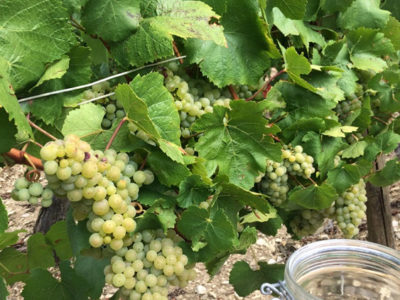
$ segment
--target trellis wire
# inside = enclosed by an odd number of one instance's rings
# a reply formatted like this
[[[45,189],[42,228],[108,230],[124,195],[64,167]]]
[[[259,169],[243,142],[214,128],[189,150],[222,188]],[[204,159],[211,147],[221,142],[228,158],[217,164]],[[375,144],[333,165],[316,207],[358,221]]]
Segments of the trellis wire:
[[[127,75],[134,72],[150,67],[161,65],[169,62],[181,59],[186,58],[186,55],[172,58],[162,61],[150,64],[143,66],[127,71],[110,76],[90,83],[74,87],[64,89],[45,93],[29,97],[19,99],[18,102],[21,103],[33,100],[50,96],[65,93],[72,91],[88,88],[94,85],[116,78]],[[88,100],[84,102],[87,103],[111,96],[113,93],[109,94],[105,95]]]

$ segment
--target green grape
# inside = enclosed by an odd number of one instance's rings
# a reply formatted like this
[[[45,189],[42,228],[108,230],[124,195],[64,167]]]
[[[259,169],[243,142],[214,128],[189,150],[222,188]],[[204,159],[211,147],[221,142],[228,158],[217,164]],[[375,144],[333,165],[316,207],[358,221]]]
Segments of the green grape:
[[[51,142],[42,147],[40,151],[40,155],[42,159],[48,161],[52,161],[56,159],[57,157],[58,146],[52,142]]]
[[[136,183],[140,186],[141,185],[146,181],[146,174],[142,171],[136,171],[133,177],[133,178],[135,182]]]
[[[31,196],[28,189],[24,188],[25,189],[20,189],[17,193],[18,199],[21,201],[28,201]]]
[[[89,238],[89,243],[92,247],[97,248],[102,246],[103,244],[103,239],[100,234],[96,233],[93,233]]]
[[[34,196],[31,196],[28,201],[30,202],[28,203],[35,205],[39,203],[39,198]]]
[[[125,283],[126,279],[124,275],[122,274],[116,274],[113,276],[112,283],[115,287],[122,287]]]
[[[42,199],[45,200],[52,199],[54,194],[52,190],[48,188],[45,188],[42,193]]]
[[[51,206],[53,202],[54,201],[50,198],[48,199],[44,199],[44,197],[41,201],[42,208],[43,207],[45,207],[46,208]]]
[[[22,178],[18,178],[15,182],[14,185],[15,189],[19,190],[24,189],[29,187],[30,183],[25,177],[20,177]]]

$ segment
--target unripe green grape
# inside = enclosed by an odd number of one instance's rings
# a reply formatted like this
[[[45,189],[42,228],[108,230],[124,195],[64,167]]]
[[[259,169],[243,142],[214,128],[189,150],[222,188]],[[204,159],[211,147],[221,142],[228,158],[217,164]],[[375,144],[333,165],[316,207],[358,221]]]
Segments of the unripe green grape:
[[[113,235],[115,239],[123,239],[125,237],[126,233],[126,229],[122,226],[116,226],[114,230]]]
[[[40,184],[42,183],[34,182],[29,186],[28,190],[30,194],[31,195],[37,197],[41,195],[43,191],[43,186]]]
[[[83,196],[82,190],[78,189],[74,189],[76,190],[69,191],[67,194],[67,197],[69,201],[73,202],[77,202],[81,200],[82,200]]]
[[[57,157],[58,146],[56,144],[52,143],[49,143],[42,147],[40,151],[40,155],[42,159],[48,161],[52,161],[56,159]]]
[[[24,188],[17,191],[17,196],[20,201],[28,201],[31,195],[30,194],[28,189]]]
[[[35,205],[39,203],[39,198],[34,196],[31,196],[28,201],[29,203]]]
[[[122,221],[122,225],[126,230],[128,232],[133,232],[136,228],[136,222],[131,218],[126,218]]]
[[[30,182],[24,177],[20,177],[22,178],[18,178],[15,182],[14,185],[15,189],[21,190],[22,189],[28,188],[30,184]]]
[[[123,246],[123,241],[118,239],[112,239],[110,243],[110,248],[115,251],[116,251],[120,250]]]
[[[136,290],[134,290],[130,292],[129,300],[141,300],[142,296],[140,292],[139,294]]]
[[[125,284],[124,282],[124,286],[127,290],[131,290],[135,287],[136,283],[136,279],[132,277],[126,277]]]
[[[162,270],[166,264],[165,257],[163,256],[157,256],[154,261],[154,265],[156,269]]]
[[[124,275],[122,274],[116,274],[113,276],[112,283],[115,287],[122,287],[125,283],[126,279]]]
[[[140,186],[141,185],[146,181],[146,176],[144,172],[142,171],[136,171],[134,175],[133,174],[133,178],[135,182],[136,183]]]
[[[92,208],[93,212],[97,215],[102,216],[108,213],[110,209],[109,205],[107,200],[103,199],[104,200],[94,202]]]
[[[146,170],[144,171],[145,177],[145,179],[144,184],[147,185],[151,185],[149,184],[153,183],[154,179],[154,175],[150,170]]]
[[[58,179],[65,181],[71,177],[72,173],[72,171],[70,167],[65,167],[67,168],[58,168],[56,174]]]

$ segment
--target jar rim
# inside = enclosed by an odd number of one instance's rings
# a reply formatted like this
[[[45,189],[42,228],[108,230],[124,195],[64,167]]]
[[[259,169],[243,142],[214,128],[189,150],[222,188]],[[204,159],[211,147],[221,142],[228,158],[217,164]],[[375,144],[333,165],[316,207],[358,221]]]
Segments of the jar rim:
[[[400,266],[400,251],[378,244],[366,241],[346,239],[333,239],[329,240],[317,241],[302,247],[294,252],[289,258],[286,264],[284,273],[285,281],[287,286],[295,286],[300,294],[307,299],[314,300],[322,300],[310,294],[300,285],[296,281],[294,277],[296,268],[305,258],[310,258],[316,255],[331,252],[347,251],[355,253],[362,253],[381,257],[391,262],[396,265]]]

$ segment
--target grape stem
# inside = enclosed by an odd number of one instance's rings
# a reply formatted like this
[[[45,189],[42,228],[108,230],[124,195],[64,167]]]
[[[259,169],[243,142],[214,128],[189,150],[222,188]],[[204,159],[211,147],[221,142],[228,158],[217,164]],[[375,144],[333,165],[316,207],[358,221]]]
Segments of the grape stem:
[[[139,168],[139,170],[143,170],[147,162],[147,156],[146,156],[141,164]]]
[[[318,184],[310,177],[307,178],[313,183],[313,184],[317,186]]]
[[[260,93],[264,90],[268,88],[274,80],[282,74],[286,72],[286,69],[283,69],[277,73],[268,80],[265,83],[260,89],[256,91],[253,95],[246,99],[246,101],[250,101],[252,100]]]
[[[236,92],[233,86],[231,85],[228,86],[229,91],[231,94],[233,98],[233,99],[238,100],[239,98],[239,97]]]
[[[117,127],[113,133],[107,145],[106,146],[105,150],[108,150],[111,146],[118,133],[122,126],[127,120],[126,118],[123,118],[119,123]]]
[[[13,148],[11,148],[9,152],[5,153],[6,156],[10,158],[17,163],[28,165],[31,165],[27,160],[25,156],[26,155],[34,166],[38,169],[43,170],[43,165],[41,160],[40,159],[28,154],[23,151]]]
[[[182,232],[181,234],[177,228],[176,224],[175,223],[174,229],[175,233],[179,236],[186,242],[192,242],[188,239],[182,234]]]
[[[182,58],[178,48],[174,40],[172,43],[174,52],[177,57],[181,57],[179,59],[179,63],[182,64],[184,63],[183,58]]]
[[[30,120],[29,118],[28,121],[31,127],[35,128],[36,129],[48,137],[54,140],[56,140],[58,139],[43,129],[41,128]]]

